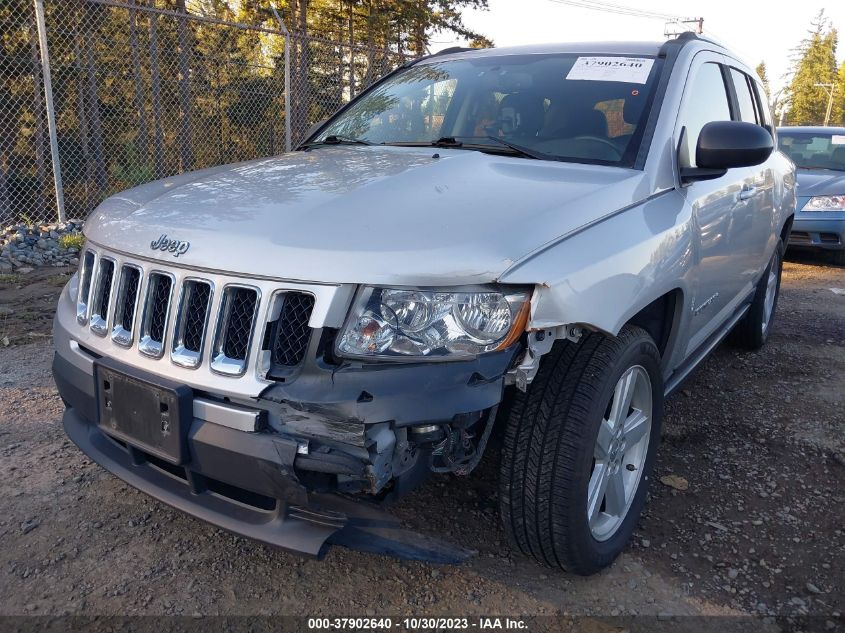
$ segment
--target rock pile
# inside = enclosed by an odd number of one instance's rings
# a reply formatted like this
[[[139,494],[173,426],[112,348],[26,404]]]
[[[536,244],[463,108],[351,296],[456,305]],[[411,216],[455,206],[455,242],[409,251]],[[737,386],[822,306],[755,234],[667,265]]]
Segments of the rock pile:
[[[79,220],[71,220],[67,222],[47,224],[29,225],[23,223],[6,227],[0,235],[0,273],[9,273],[23,267],[35,267],[48,266],[61,267],[78,265],[83,222]]]

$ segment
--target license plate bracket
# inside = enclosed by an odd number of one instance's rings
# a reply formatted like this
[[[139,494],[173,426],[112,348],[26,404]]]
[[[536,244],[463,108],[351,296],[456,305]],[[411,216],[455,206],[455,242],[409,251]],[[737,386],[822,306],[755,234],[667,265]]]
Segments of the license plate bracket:
[[[151,376],[140,377],[114,367],[101,360],[95,363],[95,374],[97,401],[97,424],[105,433],[141,450],[175,465],[187,462],[187,434],[193,419],[193,393],[189,387]]]

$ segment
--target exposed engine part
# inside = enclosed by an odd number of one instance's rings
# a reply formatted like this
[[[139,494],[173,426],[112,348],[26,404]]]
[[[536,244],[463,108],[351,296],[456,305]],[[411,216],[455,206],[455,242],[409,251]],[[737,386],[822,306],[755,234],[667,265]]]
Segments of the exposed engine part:
[[[442,440],[444,435],[444,429],[439,425],[422,425],[420,426],[412,427],[410,430],[410,436],[413,441],[419,444],[433,444]]]
[[[445,438],[433,448],[430,456],[429,465],[431,471],[439,473],[452,472],[461,476],[469,474],[478,464],[483,454],[494,424],[498,407],[497,405],[488,411],[485,421],[483,417],[475,424],[462,428],[457,424],[447,424],[442,427],[445,432]]]

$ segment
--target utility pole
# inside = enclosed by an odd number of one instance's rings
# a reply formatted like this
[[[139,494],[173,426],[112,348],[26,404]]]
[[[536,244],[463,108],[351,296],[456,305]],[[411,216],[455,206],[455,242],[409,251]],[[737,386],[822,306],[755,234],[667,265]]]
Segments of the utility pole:
[[[831,114],[832,108],[833,99],[835,90],[835,84],[831,83],[817,83],[813,86],[825,88],[828,95],[828,101],[825,118],[824,126],[828,126]]]
[[[676,37],[682,33],[690,31],[694,32],[699,35],[704,34],[703,25],[704,17],[680,19],[674,19],[666,22],[664,29],[664,36],[668,38],[671,37]]]
[[[279,25],[281,31],[284,37],[284,81],[285,109],[285,152],[290,152],[292,148],[291,107],[290,56],[290,34],[283,20],[276,9],[275,4],[271,2],[270,5],[271,10]]]
[[[788,107],[789,98],[788,89],[788,85],[781,88],[771,96],[770,101],[778,120],[777,125],[778,127],[783,126]]]
[[[57,133],[52,88],[48,47],[43,0],[34,0],[34,4],[41,57],[46,111],[56,194],[57,215],[60,222],[64,222],[66,218],[65,214],[64,197],[59,150],[57,139]]]

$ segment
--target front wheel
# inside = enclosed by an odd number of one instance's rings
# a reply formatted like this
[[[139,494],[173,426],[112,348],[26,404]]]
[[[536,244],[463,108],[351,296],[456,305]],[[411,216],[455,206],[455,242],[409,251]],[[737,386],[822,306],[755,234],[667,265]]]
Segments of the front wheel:
[[[500,512],[506,533],[514,545],[543,564],[584,575],[592,574],[611,564],[630,539],[644,504],[661,427],[663,400],[663,389],[659,353],[651,337],[641,328],[626,326],[616,338],[596,333],[585,334],[579,343],[559,342],[545,358],[528,392],[516,394],[506,425],[500,475]]]

